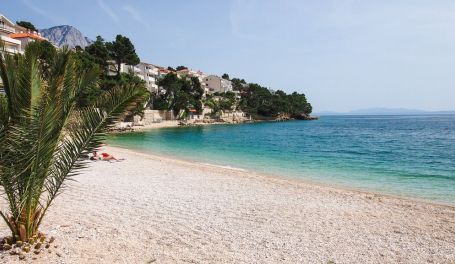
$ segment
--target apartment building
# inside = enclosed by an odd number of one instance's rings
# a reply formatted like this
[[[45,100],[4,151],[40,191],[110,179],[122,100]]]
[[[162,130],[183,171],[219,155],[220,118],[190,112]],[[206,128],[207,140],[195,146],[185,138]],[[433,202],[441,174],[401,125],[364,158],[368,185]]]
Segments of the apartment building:
[[[156,84],[157,79],[160,77],[162,68],[158,66],[148,63],[144,62],[140,62],[140,63],[136,65],[132,65],[122,64],[120,66],[120,73],[128,73],[133,74],[141,79],[145,81],[148,90],[153,93],[159,92],[159,88]],[[109,68],[108,74],[113,77],[116,73],[116,67],[112,63]]]
[[[198,78],[198,79],[201,84],[202,88],[203,88],[205,93],[209,92],[205,82],[205,78],[209,77],[206,74],[199,70],[195,71],[196,70],[186,69],[181,69],[183,70],[176,71],[176,73],[180,78],[185,77],[194,77]]]
[[[21,46],[21,41],[10,37],[10,35],[16,33],[16,25],[6,17],[4,15],[0,14],[0,40],[3,42],[5,51],[11,53],[19,53],[22,51]]]
[[[209,94],[218,92],[221,93],[229,92],[233,90],[232,84],[231,81],[227,80],[215,75],[211,75],[206,77],[205,76],[204,82],[206,87]]]

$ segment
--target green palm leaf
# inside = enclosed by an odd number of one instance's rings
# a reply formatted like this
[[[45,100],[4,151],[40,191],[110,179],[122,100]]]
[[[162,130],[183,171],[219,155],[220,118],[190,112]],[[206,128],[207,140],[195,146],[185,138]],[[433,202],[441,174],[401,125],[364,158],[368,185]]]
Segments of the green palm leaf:
[[[12,232],[13,236],[18,236],[24,241],[36,234],[47,210],[62,189],[66,180],[75,175],[87,165],[81,157],[99,147],[104,138],[106,129],[138,103],[145,101],[147,94],[146,89],[141,85],[124,85],[102,95],[94,107],[79,109],[75,107],[76,97],[82,89],[97,85],[98,73],[95,69],[86,69],[82,72],[77,71],[70,51],[63,49],[50,59],[45,71],[37,58],[37,49],[29,49],[22,55],[0,55],[0,75],[4,84],[6,96],[0,96],[0,185],[3,197],[7,200],[9,207],[8,213],[0,212]]]

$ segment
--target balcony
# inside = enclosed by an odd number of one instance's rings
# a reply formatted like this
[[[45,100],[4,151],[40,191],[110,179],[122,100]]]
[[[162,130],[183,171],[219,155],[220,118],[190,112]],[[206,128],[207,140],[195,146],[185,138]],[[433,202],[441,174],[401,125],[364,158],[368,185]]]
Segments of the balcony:
[[[11,34],[11,33],[15,33],[15,28],[4,24],[0,24],[0,31],[1,31]]]
[[[20,51],[18,49],[5,47],[4,50],[8,53],[17,54],[15,53],[20,53]]]
[[[11,44],[19,46],[21,45],[21,41],[19,40],[14,39],[6,36],[0,35],[0,39],[5,42],[7,43],[5,44]]]
[[[4,36],[0,36],[0,40],[5,43],[3,48],[6,52],[11,53],[20,53],[21,51],[21,41]]]

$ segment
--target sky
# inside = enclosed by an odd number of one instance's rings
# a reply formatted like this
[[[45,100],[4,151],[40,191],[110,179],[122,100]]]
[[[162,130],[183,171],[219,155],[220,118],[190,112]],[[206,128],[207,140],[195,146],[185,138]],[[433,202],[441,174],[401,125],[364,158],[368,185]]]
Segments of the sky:
[[[30,21],[40,28],[66,24],[76,27],[86,36],[94,40],[98,34],[108,41],[113,40],[118,33],[131,38],[142,61],[165,66],[185,65],[193,69],[219,75],[224,73],[278,90],[304,92],[316,111],[334,111],[343,112],[358,109],[378,107],[432,110],[455,110],[455,1],[451,0],[281,0],[178,0],[171,1],[123,0],[1,0],[0,12],[14,21],[23,20]]]

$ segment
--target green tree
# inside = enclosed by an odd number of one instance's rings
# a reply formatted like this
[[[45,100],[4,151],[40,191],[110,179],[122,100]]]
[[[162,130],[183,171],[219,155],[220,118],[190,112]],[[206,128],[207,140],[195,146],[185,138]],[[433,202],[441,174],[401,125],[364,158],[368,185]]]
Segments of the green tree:
[[[11,231],[14,241],[32,242],[32,237],[36,235],[48,209],[61,191],[66,181],[79,173],[86,163],[82,157],[100,146],[104,137],[104,131],[136,103],[143,100],[145,89],[132,85],[119,87],[101,95],[93,107],[79,108],[75,107],[76,96],[79,90],[88,85],[97,85],[98,74],[91,69],[86,69],[81,72],[77,70],[71,53],[66,49],[60,51],[52,58],[48,58],[51,62],[49,74],[42,74],[39,59],[35,49],[27,49],[24,55],[15,55],[3,54],[0,58],[0,74],[5,90],[5,96],[0,95],[0,179],[1,195],[7,202],[9,210],[0,212],[1,216]]]
[[[100,65],[100,67],[103,71],[104,74],[106,74],[109,58],[110,60],[110,52],[107,47],[105,40],[100,36],[97,36],[95,41],[90,45],[85,48],[85,51],[91,56],[91,60],[93,60],[96,64]]]
[[[222,93],[220,98],[219,99],[220,108],[224,111],[229,111],[234,110],[236,102],[236,100],[235,93],[231,92],[225,92],[227,93]]]
[[[83,49],[79,47],[79,48],[76,47],[75,51],[72,55],[74,61],[75,67],[78,72],[82,72],[88,69],[92,69],[92,71],[98,73],[99,78],[104,78],[102,66],[96,63],[92,56]],[[98,97],[102,94],[102,90],[101,90],[99,85],[92,85],[86,86],[81,88],[78,92],[76,102],[76,107],[88,107],[93,105],[96,101]],[[98,83],[103,83],[102,79]]]
[[[49,75],[51,70],[51,66],[53,62],[52,60],[56,57],[57,50],[56,49],[50,42],[46,41],[33,41],[35,42],[30,42],[27,46],[26,52],[32,53],[36,55],[38,60],[40,61],[41,73],[42,73],[44,78],[46,78],[48,74]]]
[[[226,73],[225,72],[222,76],[223,79],[229,80],[230,79],[228,74]]]
[[[134,46],[131,42],[129,38],[121,35],[117,35],[115,41],[106,43],[107,50],[109,51],[109,56],[114,60],[116,64],[117,78],[121,79],[120,78],[121,63],[124,63],[130,65],[136,65],[141,61],[136,53]]]
[[[279,114],[287,114],[294,118],[298,118],[310,114],[312,110],[311,104],[308,103],[304,94],[300,94],[296,92],[288,95],[283,91],[279,90],[272,92],[268,89],[257,84],[250,84],[244,87],[244,92],[240,95],[242,96],[240,104],[241,109],[253,116],[275,117]]]
[[[202,113],[202,99],[204,91],[197,77],[188,78],[180,78],[175,74],[171,73],[158,80],[157,84],[165,89],[165,93],[161,94],[154,98],[154,108],[162,110],[172,110],[175,116],[183,117],[187,115],[190,109],[195,109],[198,114]]]
[[[232,82],[233,90],[236,91],[244,91],[246,86],[246,83],[244,79],[233,78],[231,81]]]
[[[312,108],[311,104],[307,102],[306,96],[304,94],[300,94],[296,92],[294,92],[290,95],[288,95],[288,99],[290,106],[290,107],[289,111],[292,116],[297,117],[298,117],[302,115],[308,115],[312,112]]]
[[[219,102],[212,97],[208,97],[205,101],[205,105],[209,107],[211,110],[210,116],[213,118],[217,118],[221,116],[223,112],[223,111]]]
[[[177,66],[176,69],[177,71],[189,69],[185,66]]]
[[[29,29],[29,30],[38,32],[38,30],[31,22],[25,21],[17,21],[16,24],[25,28]]]

